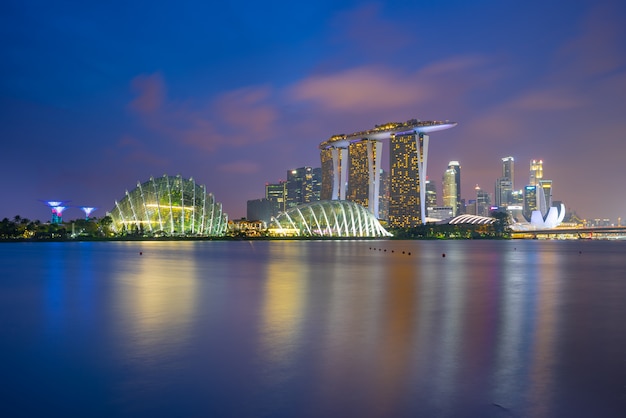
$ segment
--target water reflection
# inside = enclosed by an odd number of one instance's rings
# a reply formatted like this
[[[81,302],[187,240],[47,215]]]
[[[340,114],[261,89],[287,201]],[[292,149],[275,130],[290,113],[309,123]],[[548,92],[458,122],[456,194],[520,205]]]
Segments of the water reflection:
[[[196,293],[198,283],[196,259],[188,255],[184,247],[194,243],[152,243],[142,245],[140,255],[136,246],[132,246],[117,258],[115,298],[117,321],[116,330],[123,333],[118,340],[125,342],[124,352],[128,357],[140,362],[147,368],[160,363],[170,354],[179,350],[188,342],[194,313],[197,304]]]
[[[298,348],[302,315],[305,308],[308,267],[295,261],[299,256],[296,246],[270,245],[269,250],[269,257],[264,278],[265,284],[262,309],[262,329],[261,338],[265,361],[269,363],[271,369],[284,372],[288,367],[292,366],[295,359],[293,353]],[[269,372],[274,378],[281,374]]]

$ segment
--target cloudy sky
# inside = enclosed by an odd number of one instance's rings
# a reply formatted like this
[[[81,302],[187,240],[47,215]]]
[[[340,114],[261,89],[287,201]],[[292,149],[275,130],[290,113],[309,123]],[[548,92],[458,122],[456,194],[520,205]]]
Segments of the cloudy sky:
[[[544,160],[544,177],[553,180],[553,196],[584,218],[626,218],[626,5],[622,0],[515,1],[402,1],[368,2],[335,0],[246,2],[170,1],[130,1],[84,2],[9,0],[0,5],[0,171],[1,177],[0,218],[18,215],[46,221],[50,212],[38,199],[71,200],[71,205],[98,206],[95,216],[102,216],[138,182],[166,174],[192,177],[214,193],[232,219],[245,216],[247,200],[263,197],[265,183],[285,179],[288,168],[320,165],[317,145],[334,134],[363,130],[388,121],[446,119],[458,122],[457,128],[432,134],[428,176],[438,184],[449,160],[459,160],[462,167],[462,196],[472,200],[476,183],[491,192],[501,171],[501,156],[515,156],[516,189],[526,185],[530,159]],[[82,212],[70,207],[64,218],[78,218]]]

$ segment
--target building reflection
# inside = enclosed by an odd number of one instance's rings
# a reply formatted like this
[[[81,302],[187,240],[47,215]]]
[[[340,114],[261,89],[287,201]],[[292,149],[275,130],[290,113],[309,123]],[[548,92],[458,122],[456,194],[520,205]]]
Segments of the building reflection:
[[[196,263],[194,256],[180,260],[180,253],[172,247],[170,252],[167,247],[193,245],[193,243],[146,242],[141,256],[135,251],[136,245],[128,245],[132,252],[128,252],[119,262],[117,269],[115,295],[119,328],[124,337],[117,340],[126,342],[125,355],[135,360],[141,359],[145,366],[157,365],[167,355],[181,349],[189,341],[193,318],[197,303],[196,297],[198,282]],[[150,251],[151,246],[157,247],[154,252]]]
[[[294,361],[294,353],[299,347],[299,340],[303,311],[306,306],[306,285],[309,273],[307,265],[294,262],[300,255],[301,250],[294,245],[281,245],[281,243],[270,243],[268,260],[264,274],[265,285],[262,306],[262,318],[260,334],[264,361],[268,363],[271,369],[278,370],[290,366]],[[280,376],[277,372],[274,377]]]

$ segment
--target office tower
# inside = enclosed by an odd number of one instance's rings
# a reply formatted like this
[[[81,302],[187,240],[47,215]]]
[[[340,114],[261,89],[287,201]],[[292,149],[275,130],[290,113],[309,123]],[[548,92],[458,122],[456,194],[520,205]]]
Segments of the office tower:
[[[542,204],[545,206],[541,206],[542,215],[546,214],[552,206],[552,180],[543,179],[539,181],[539,188],[543,193],[543,199]]]
[[[512,197],[513,189],[511,180],[507,177],[502,177],[496,180],[495,189],[495,205],[499,207],[506,207],[512,204]]]
[[[464,210],[464,206],[460,203],[462,202],[461,197],[461,167],[458,161],[450,161],[447,169],[455,169],[456,197],[456,204],[455,215],[463,214]]]
[[[481,216],[490,216],[491,202],[491,198],[489,194],[481,189],[477,184],[475,188],[476,192],[476,215]]]
[[[426,203],[427,211],[429,207],[430,208],[436,207],[438,206],[437,201],[437,195],[436,186],[434,182],[430,180],[426,180]]]
[[[369,209],[369,212],[378,218],[379,216],[379,199],[374,197],[379,195],[380,181],[376,179],[380,174],[380,156],[382,152],[382,143],[379,141],[365,139],[351,143],[348,149],[349,163],[349,168],[347,192],[347,200],[357,203]]]
[[[507,178],[510,180],[511,184],[511,190],[515,189],[514,188],[514,158],[511,156],[506,157],[502,158],[502,178]]]
[[[311,167],[303,167],[290,170],[287,173],[285,204],[286,209],[288,209],[303,204],[319,200],[321,189],[321,169],[315,169]]]
[[[524,190],[524,205],[523,214],[526,219],[530,220],[533,211],[538,209],[537,200],[537,190],[538,186],[534,185],[527,185]]]
[[[530,178],[529,185],[534,186],[538,185],[540,181],[543,177],[543,160],[532,160],[530,163]]]
[[[379,219],[388,220],[389,216],[389,197],[390,183],[389,172],[381,169],[380,172],[380,182],[379,205]]]
[[[280,181],[279,183],[273,184],[266,184],[265,189],[265,198],[271,202],[271,211],[273,217],[277,216],[280,212],[284,212],[286,209],[285,199],[286,195],[286,182]]]
[[[273,214],[273,209],[272,202],[265,198],[260,199],[247,200],[247,211],[246,216],[247,220],[252,221],[262,221],[266,223],[269,223]]]
[[[443,196],[443,207],[452,207],[453,216],[457,216],[458,204],[460,203],[457,199],[457,186],[456,181],[457,175],[455,168],[448,168],[444,173],[442,182],[443,186],[442,194]]]

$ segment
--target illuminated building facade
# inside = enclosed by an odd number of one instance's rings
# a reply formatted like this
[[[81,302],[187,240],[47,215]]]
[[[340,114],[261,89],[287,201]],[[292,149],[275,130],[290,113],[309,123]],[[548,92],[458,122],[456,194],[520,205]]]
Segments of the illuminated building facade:
[[[425,187],[419,187],[419,178],[426,179],[426,173],[429,138],[428,133],[446,129],[456,126],[454,122],[422,121],[414,119],[403,123],[394,122],[376,126],[372,129],[347,135],[336,135],[320,144],[323,177],[323,189],[322,198],[328,197],[329,184],[332,180],[332,191],[329,196],[334,200],[354,199],[363,200],[363,180],[367,180],[367,208],[374,216],[379,217],[380,179],[380,163],[382,156],[382,140],[390,139],[391,156],[389,206],[389,223],[394,227],[409,227],[419,224],[426,214]],[[347,193],[351,181],[359,182],[352,190],[356,190],[350,197]],[[349,176],[350,162],[355,168],[355,177]],[[351,147],[356,147],[355,151],[350,154]],[[403,195],[401,191],[406,191],[407,195]],[[416,152],[419,157],[411,155]],[[409,154],[402,155],[402,151]]]
[[[267,183],[265,186],[265,198],[270,202],[271,206],[271,216],[275,216],[279,213],[285,211],[286,207],[286,182],[280,181],[274,184]]]
[[[448,168],[444,173],[442,182],[443,186],[443,207],[453,207],[453,216],[457,215],[458,200],[457,199],[456,170],[453,168]]]
[[[489,193],[483,190],[477,185],[475,189],[476,191],[476,216],[482,216],[486,217],[490,216],[491,202],[491,198]]]
[[[495,205],[505,207],[513,204],[514,176],[514,158],[510,156],[502,158],[502,176],[496,180],[495,189]]]
[[[375,176],[380,176],[380,156],[382,149],[382,143],[379,141],[374,141],[366,139],[350,144],[348,149],[349,161],[347,200],[357,203],[364,207],[368,208],[372,205],[373,209],[372,213],[378,214],[379,208],[379,198],[374,198],[374,194],[378,195],[380,191],[371,185],[381,184]]]
[[[131,232],[149,235],[157,235],[178,236],[185,235],[208,236],[222,236],[227,230],[227,215],[223,213],[221,203],[217,203],[211,193],[207,193],[205,186],[197,185],[193,179],[184,179],[180,176],[165,176],[158,178],[151,178],[143,183],[137,183],[137,187],[130,192],[126,191],[124,198],[118,202],[110,213],[113,222],[112,227],[115,232]]]
[[[523,213],[525,218],[530,219],[532,212],[538,210],[537,201],[537,186],[533,185],[527,185],[524,190],[524,206]]]
[[[302,167],[287,171],[287,176],[285,202],[285,210],[302,204],[320,200],[321,186],[321,168]]]
[[[455,169],[456,198],[456,204],[455,215],[461,214],[464,210],[464,203],[461,198],[461,167],[459,161],[450,161],[448,165],[448,169]]]
[[[365,208],[353,202],[342,200],[328,200],[305,204],[290,209],[273,219],[269,229],[270,234],[282,236],[331,237],[353,237],[357,238],[368,237],[386,237],[391,235],[382,227],[377,219]]]
[[[438,206],[437,201],[437,195],[436,186],[434,182],[429,180],[426,180],[426,200],[427,214],[430,216],[429,214],[430,208],[436,207]]]
[[[389,212],[389,189],[390,185],[389,172],[381,169],[380,172],[380,182],[379,205],[379,209],[378,218],[384,220],[388,220]]]
[[[543,178],[543,160],[532,160],[530,163],[530,176],[529,185],[534,186],[538,185]]]
[[[391,228],[408,228],[418,226],[425,217],[420,216],[421,201],[420,196],[422,187],[420,183],[419,166],[423,161],[423,155],[418,151],[418,147],[423,148],[423,138],[415,139],[415,135],[393,135],[390,141],[390,191],[389,224]],[[424,191],[424,207],[425,205],[425,189]]]

